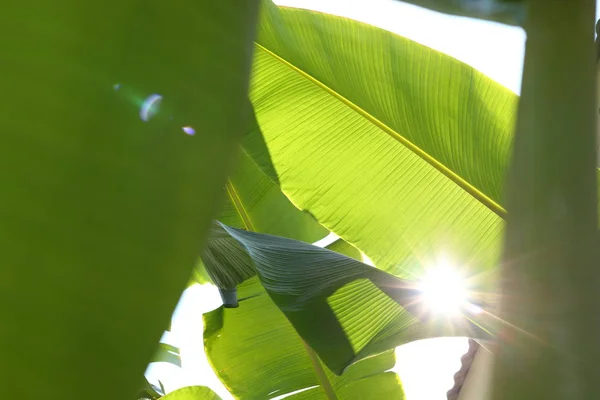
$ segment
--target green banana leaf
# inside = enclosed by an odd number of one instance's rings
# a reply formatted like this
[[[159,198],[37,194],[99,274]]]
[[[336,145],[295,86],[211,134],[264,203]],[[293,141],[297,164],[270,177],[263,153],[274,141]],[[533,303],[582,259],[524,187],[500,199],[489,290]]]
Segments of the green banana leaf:
[[[106,398],[105,391],[94,390],[98,382],[109,383],[115,400],[132,399],[141,385],[143,373],[181,293],[215,211],[235,145],[242,136],[253,39],[258,6],[257,1],[181,2],[177,4],[118,0],[98,2],[56,1],[7,2],[0,13],[0,34],[3,38],[0,113],[0,265],[0,321],[2,395],[7,398],[33,399],[98,400]]]
[[[325,247],[330,250],[347,256],[357,260],[361,261],[362,257],[360,251],[353,246],[346,242],[340,239],[339,239]]]
[[[297,209],[281,191],[278,185],[278,177],[271,163],[269,153],[256,121],[255,114],[251,112],[246,125],[247,131],[242,140],[243,146],[238,150],[234,169],[229,176],[226,185],[223,189],[226,195],[218,219],[228,225],[249,230],[282,236],[310,242],[318,240],[327,235],[328,231],[316,222],[310,214]],[[231,277],[222,281],[218,277],[207,275],[202,257],[193,272],[192,283],[201,283],[214,282],[219,288],[233,288],[247,278],[245,274],[239,277]],[[218,246],[219,240],[215,232],[209,236],[213,239],[203,251],[205,261],[211,259],[211,245]],[[248,102],[248,107],[251,111],[252,107]],[[248,156],[249,150],[253,157]]]
[[[224,228],[222,223],[214,220],[213,222],[206,245],[201,255],[201,266],[202,270],[217,287],[225,289],[232,289],[254,275],[256,275],[256,270],[246,248]],[[359,251],[355,248],[342,240],[337,240],[327,247],[331,250],[351,257],[360,260],[361,256]]]
[[[268,152],[265,147],[259,147],[259,151],[254,154],[269,175],[267,176],[251,158],[242,149],[238,150],[235,168],[228,178],[227,183],[223,191],[226,193],[218,219],[231,226],[298,239],[308,242],[313,242],[327,235],[328,231],[314,220],[311,215],[298,209],[289,201],[276,184],[278,176],[269,170],[270,160]],[[191,283],[198,283],[203,284],[209,282],[216,284],[219,288],[233,288],[248,276],[232,277],[223,281],[218,278],[207,273],[204,263],[211,258],[211,245],[219,246],[217,236],[213,233],[212,240],[203,251],[204,257],[199,259],[193,274]],[[262,140],[262,135],[258,134],[246,135],[250,141],[254,139]]]
[[[270,162],[270,157],[253,114],[247,126],[249,130],[241,142],[246,145],[238,151],[235,168],[229,176],[225,191],[227,195],[223,208],[217,219],[228,225],[245,229],[287,237],[309,242],[313,242],[327,235],[328,231],[317,223],[310,214],[298,210],[286,197],[278,187],[278,179]],[[256,150],[254,154],[256,161],[249,157],[245,150],[250,147]]]
[[[255,162],[243,151],[239,150],[235,168],[228,178],[224,191],[226,195],[218,219],[231,226],[289,237],[309,242],[313,242],[327,235],[328,231],[317,222],[307,213],[300,211],[291,203],[272,180],[260,170]],[[194,271],[192,283],[202,283],[212,282],[221,287],[235,287],[235,284],[218,281],[214,281],[207,273],[201,258]],[[268,151],[258,154],[258,158],[266,154],[265,165],[269,165]],[[210,248],[202,251],[209,256]],[[252,136],[261,138],[260,134]],[[240,279],[236,284],[244,280]],[[276,175],[271,174],[276,179]]]
[[[402,277],[416,278],[442,254],[470,279],[475,291],[488,292],[493,279],[488,274],[498,263],[505,212],[502,206],[504,177],[509,158],[518,99],[516,95],[472,68],[446,55],[381,29],[343,18],[311,11],[278,7],[264,0],[256,48],[251,96],[260,127],[283,192],[300,208],[309,212],[323,225],[367,254],[378,267]],[[245,143],[245,151],[257,161],[262,151]]]
[[[144,380],[143,386],[137,396],[138,400],[154,400],[159,398],[164,395],[162,384],[160,388],[155,386],[149,382],[145,376],[144,377],[143,382]]]
[[[170,363],[179,367],[181,367],[181,360],[179,348],[165,343],[159,343],[158,348],[150,362],[165,362]]]
[[[188,387],[181,388],[170,393],[165,396],[161,397],[161,399],[166,400],[221,400],[221,397],[208,388],[203,386],[194,386]]]
[[[204,315],[205,330],[204,339],[207,356],[218,377],[236,398],[245,399],[267,399],[300,390],[307,391],[287,397],[291,399],[309,398],[317,400],[327,398],[321,384],[317,378],[314,367],[301,339],[293,327],[273,302],[260,284],[257,277],[253,277],[239,286],[240,306],[234,309],[219,308]],[[348,399],[403,399],[403,389],[396,373],[386,372],[395,364],[395,356],[392,350],[385,353],[354,364],[341,376],[337,376],[324,366],[327,378],[339,400]],[[355,393],[360,393],[362,397],[355,397]]]
[[[207,356],[216,373],[234,395],[240,398],[270,398],[303,389],[315,399],[324,398],[325,394],[315,374],[315,368],[322,368],[319,360],[312,361],[307,346],[301,346],[302,341],[290,323],[281,313],[260,284],[256,276],[241,284],[239,288],[240,304],[239,310],[222,307],[204,315],[204,339]],[[325,367],[328,382],[336,388],[336,392],[344,391],[348,382],[355,391],[362,390],[366,393],[388,393],[390,398],[402,398],[402,390],[396,374],[388,373],[383,377],[378,376],[394,365],[394,353],[371,357],[368,365],[375,363],[374,370],[361,368],[362,362],[349,368],[354,374],[346,373],[342,380]],[[338,240],[327,248],[356,259],[361,259],[358,250],[344,241]],[[220,265],[207,263],[213,267],[216,275],[223,274],[227,276],[233,273],[227,270],[247,269],[249,265],[238,266],[234,263],[235,257],[218,257],[222,260],[230,259],[223,272],[219,272]],[[213,224],[213,231],[221,240],[225,239],[226,233],[220,224]],[[223,247],[223,255],[237,254]],[[289,398],[298,398],[304,394],[298,393]],[[229,246],[237,249],[236,243],[229,242]],[[211,236],[206,247],[211,247]],[[368,383],[377,380],[377,385]],[[270,342],[266,337],[273,338]]]
[[[517,96],[470,67],[448,56],[384,30],[351,20],[311,11],[278,7],[265,0],[263,4],[255,53],[251,99],[282,190],[299,208],[307,210],[323,225],[365,253],[380,268],[405,278],[418,278],[442,254],[475,281],[479,273],[491,270],[498,261],[505,211],[501,206],[504,174],[508,160],[517,101]]]
[[[450,327],[439,323],[426,314],[417,283],[403,280],[344,255],[295,240],[241,230],[221,225],[223,229],[220,234],[228,233],[232,238],[221,245],[215,253],[214,262],[205,264],[212,269],[220,269],[228,271],[255,269],[262,284],[271,299],[289,320],[300,337],[310,345],[329,369],[339,375],[350,365],[364,358],[393,348],[408,341],[424,337],[455,334],[466,336],[489,338],[488,334],[466,318],[457,320]],[[259,318],[254,315],[248,316],[243,312],[252,313],[246,304],[258,301],[256,293],[240,293],[240,310],[227,315],[227,321],[240,322],[243,318]],[[206,320],[207,334],[219,328],[223,323],[224,312],[220,311],[220,320],[210,319]],[[207,345],[207,353],[212,360],[214,348]],[[245,321],[250,332],[252,323],[250,319]],[[248,253],[246,257],[239,257],[242,249]],[[264,323],[255,323],[260,330],[264,327]],[[241,329],[235,329],[234,334],[241,335]]]

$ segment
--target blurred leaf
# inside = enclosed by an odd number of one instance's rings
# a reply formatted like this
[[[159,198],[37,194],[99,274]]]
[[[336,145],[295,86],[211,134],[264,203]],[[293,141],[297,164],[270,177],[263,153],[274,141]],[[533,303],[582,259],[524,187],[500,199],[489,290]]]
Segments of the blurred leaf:
[[[95,2],[61,0],[6,3],[0,13],[0,34],[3,38],[0,113],[0,183],[0,259],[1,343],[11,343],[0,352],[0,372],[4,397],[26,399],[105,400],[106,392],[92,390],[99,382],[110,383],[114,400],[131,400],[139,389],[141,377],[185,285],[214,213],[234,147],[241,137],[257,1],[181,2],[177,4],[126,0]],[[194,137],[182,132],[183,125],[195,128]]]

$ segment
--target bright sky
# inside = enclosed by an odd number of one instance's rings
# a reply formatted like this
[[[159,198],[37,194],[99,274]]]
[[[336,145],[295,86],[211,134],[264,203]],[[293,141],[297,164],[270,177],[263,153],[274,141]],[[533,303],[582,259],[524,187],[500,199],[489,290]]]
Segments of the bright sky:
[[[484,21],[449,16],[392,0],[275,0],[277,4],[316,10],[359,20],[389,30],[452,56],[472,66],[513,91],[519,94],[524,52],[525,35],[522,29]],[[182,359],[182,369],[163,363],[155,363],[149,369],[147,375],[152,382],[160,379],[168,392],[187,385],[205,385],[211,387],[224,399],[233,399],[210,369],[204,353],[202,337],[202,313],[220,306],[220,300],[217,290],[209,285],[196,285],[186,290],[173,316],[172,333],[164,337],[164,341],[180,347]],[[442,338],[415,342],[398,348],[396,352],[398,361],[394,369],[401,377],[408,400],[445,400],[447,391],[453,386],[453,374],[460,368],[460,358],[467,350],[467,343],[465,338]]]

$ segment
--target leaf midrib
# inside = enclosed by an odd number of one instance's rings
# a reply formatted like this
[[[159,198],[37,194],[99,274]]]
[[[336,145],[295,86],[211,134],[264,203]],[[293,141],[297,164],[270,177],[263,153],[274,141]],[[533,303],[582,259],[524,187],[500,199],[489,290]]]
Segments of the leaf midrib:
[[[308,73],[302,70],[255,41],[255,46],[260,50],[271,56],[277,61],[294,71],[307,80],[319,87],[369,121],[430,165],[441,173],[476,199],[487,208],[501,218],[505,219],[507,214],[505,209],[474,186],[422,149],[356,104],[351,101]]]

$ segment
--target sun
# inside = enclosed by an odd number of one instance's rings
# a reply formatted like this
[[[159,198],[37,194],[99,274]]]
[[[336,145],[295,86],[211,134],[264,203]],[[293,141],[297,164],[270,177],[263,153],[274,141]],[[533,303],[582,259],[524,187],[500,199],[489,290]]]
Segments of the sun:
[[[451,317],[460,314],[462,309],[467,305],[468,293],[465,278],[453,267],[447,262],[443,261],[429,269],[419,283],[418,289],[422,294],[422,300],[427,308],[435,314]]]

